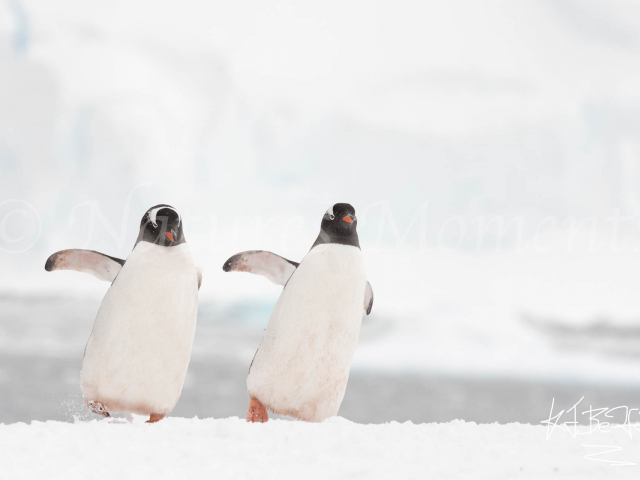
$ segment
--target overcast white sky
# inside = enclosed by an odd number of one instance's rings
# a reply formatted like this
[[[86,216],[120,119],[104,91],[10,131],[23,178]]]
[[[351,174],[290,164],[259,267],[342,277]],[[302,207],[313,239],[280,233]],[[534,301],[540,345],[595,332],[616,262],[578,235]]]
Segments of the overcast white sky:
[[[425,1],[371,2],[154,1],[130,2],[0,0],[0,201],[17,200],[32,206],[40,222],[15,214],[2,226],[14,243],[4,241],[3,261],[21,275],[39,271],[42,258],[60,248],[82,246],[125,257],[134,242],[139,217],[151,205],[163,202],[176,206],[185,216],[187,237],[202,260],[214,264],[243,248],[271,248],[299,259],[314,240],[322,212],[335,201],[350,201],[360,213],[362,244],[394,247],[407,230],[407,246],[417,248],[421,239],[420,209],[428,211],[423,230],[428,243],[436,244],[440,235],[457,244],[455,226],[442,230],[448,219],[458,216],[470,224],[479,217],[523,218],[527,240],[546,216],[585,218],[596,214],[601,229],[615,212],[634,217],[640,207],[640,9],[638,1]],[[459,248],[473,252],[478,238],[468,235]],[[34,239],[38,240],[26,254],[8,254]],[[625,233],[636,239],[637,221],[625,224]],[[0,205],[2,217],[17,207],[8,201]]]

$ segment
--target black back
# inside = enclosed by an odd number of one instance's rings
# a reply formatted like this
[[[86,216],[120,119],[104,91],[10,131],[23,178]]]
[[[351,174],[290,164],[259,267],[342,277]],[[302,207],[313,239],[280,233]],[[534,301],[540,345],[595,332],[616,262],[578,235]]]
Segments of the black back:
[[[320,233],[311,248],[313,249],[317,245],[330,243],[348,245],[354,246],[360,248],[357,232],[357,219],[355,214],[355,210],[349,203],[336,203],[329,209],[325,213],[322,219]]]
[[[161,204],[150,208],[141,219],[139,235],[134,246],[141,242],[146,242],[168,247],[179,245],[186,242],[183,231],[181,218],[177,211],[171,206],[165,204]]]

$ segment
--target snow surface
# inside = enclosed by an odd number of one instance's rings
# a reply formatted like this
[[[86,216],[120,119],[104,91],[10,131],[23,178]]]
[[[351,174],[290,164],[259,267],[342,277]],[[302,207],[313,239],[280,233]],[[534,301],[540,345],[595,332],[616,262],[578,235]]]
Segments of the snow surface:
[[[481,425],[459,421],[442,424],[391,423],[380,425],[359,425],[338,417],[316,424],[278,420],[262,424],[250,424],[236,417],[224,419],[168,418],[155,425],[145,425],[139,417],[131,424],[106,420],[74,423],[40,422],[0,425],[0,477],[15,479],[91,479],[95,478],[150,479],[202,478],[235,479],[303,478],[308,479],[364,478],[369,479],[484,479],[497,480],[511,478],[534,479],[581,479],[590,478],[623,480],[638,477],[638,465],[621,465],[637,461],[638,442],[622,428],[610,427],[608,432],[589,433],[585,426],[575,438],[566,430],[557,427],[547,441],[547,427],[518,424],[500,425]],[[618,451],[590,458],[585,457],[607,449],[584,445],[601,445],[617,447]]]

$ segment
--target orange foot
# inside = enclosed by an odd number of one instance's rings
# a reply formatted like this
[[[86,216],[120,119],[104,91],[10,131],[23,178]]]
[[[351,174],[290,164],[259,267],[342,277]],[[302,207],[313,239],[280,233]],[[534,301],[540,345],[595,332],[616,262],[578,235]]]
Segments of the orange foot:
[[[247,422],[256,423],[254,422],[264,423],[268,421],[269,419],[266,407],[256,398],[251,398],[250,405],[247,414],[246,418]]]
[[[105,406],[100,402],[97,402],[92,400],[87,403],[88,408],[92,412],[101,415],[105,417],[111,417],[111,415]]]
[[[150,414],[150,419],[144,423],[155,423],[163,419],[165,415],[161,414]]]

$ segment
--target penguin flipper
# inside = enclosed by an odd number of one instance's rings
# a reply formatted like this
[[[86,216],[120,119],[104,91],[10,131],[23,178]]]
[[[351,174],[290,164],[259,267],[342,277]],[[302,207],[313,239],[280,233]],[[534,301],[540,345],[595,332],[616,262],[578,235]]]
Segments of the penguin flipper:
[[[85,273],[88,273],[101,280],[112,282],[116,277],[124,264],[125,260],[109,256],[92,250],[74,249],[70,249],[57,252],[51,255],[47,260],[45,266],[45,271],[64,270],[73,270]]]
[[[365,287],[364,306],[364,311],[365,311],[367,315],[369,315],[372,309],[372,308],[374,297],[372,288],[369,282],[367,280],[366,289]]]
[[[243,272],[247,272],[264,276],[275,284],[284,286],[299,265],[299,263],[288,260],[273,253],[266,251],[255,250],[242,252],[232,256],[224,264],[222,269],[226,272],[234,271]]]

